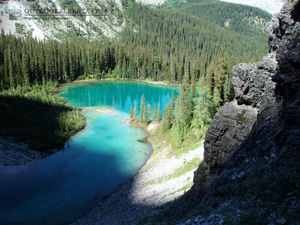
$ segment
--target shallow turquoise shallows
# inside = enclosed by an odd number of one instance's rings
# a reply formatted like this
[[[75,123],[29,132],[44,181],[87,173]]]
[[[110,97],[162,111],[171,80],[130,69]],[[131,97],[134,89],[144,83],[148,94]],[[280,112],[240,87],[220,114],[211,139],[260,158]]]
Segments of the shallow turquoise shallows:
[[[135,100],[140,104],[141,97],[144,93],[147,103],[153,104],[160,102],[162,110],[172,95],[172,90],[178,95],[176,87],[160,86],[131,82],[101,82],[97,83],[83,83],[64,87],[60,95],[66,99],[71,106],[83,108],[83,114],[88,122],[85,129],[73,137],[66,145],[64,150],[57,153],[35,163],[25,170],[11,177],[0,179],[0,224],[11,225],[36,225],[47,225],[66,224],[73,221],[77,218],[82,217],[107,195],[115,191],[119,186],[133,177],[144,164],[151,155],[151,145],[142,141],[148,135],[144,130],[126,125],[128,113]],[[95,107],[110,107],[118,111],[112,114],[100,113]]]

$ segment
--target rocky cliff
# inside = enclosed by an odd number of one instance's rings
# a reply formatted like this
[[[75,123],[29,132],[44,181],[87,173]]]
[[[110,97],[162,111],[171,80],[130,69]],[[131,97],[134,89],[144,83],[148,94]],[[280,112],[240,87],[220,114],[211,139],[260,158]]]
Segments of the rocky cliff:
[[[280,12],[273,20],[271,24],[271,32],[269,40],[269,48],[270,54],[261,61],[255,64],[240,64],[233,67],[233,76],[232,81],[236,94],[235,100],[224,105],[216,115],[206,135],[204,156],[205,162],[201,164],[195,174],[193,187],[187,196],[198,204],[198,208],[205,208],[216,214],[221,213],[224,219],[234,224],[300,224],[300,204],[300,115],[300,33],[299,16],[300,2],[295,5],[285,4]]]
[[[31,36],[40,40],[53,39],[61,40],[67,37],[76,37],[97,38],[102,36],[111,37],[115,37],[124,28],[126,23],[123,12],[123,7],[120,0],[106,1],[96,1],[76,0],[72,1],[64,0],[41,0],[37,1],[0,1],[0,14],[1,30],[6,34],[13,34],[17,36]]]

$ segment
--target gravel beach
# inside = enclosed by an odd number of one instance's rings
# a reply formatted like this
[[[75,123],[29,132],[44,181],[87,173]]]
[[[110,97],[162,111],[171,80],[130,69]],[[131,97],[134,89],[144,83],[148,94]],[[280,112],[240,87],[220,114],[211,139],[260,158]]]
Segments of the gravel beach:
[[[192,182],[194,174],[194,170],[188,171],[182,175],[173,177],[172,174],[179,169],[184,167],[189,162],[196,158],[202,161],[204,149],[202,144],[201,146],[184,154],[179,157],[172,156],[170,159],[166,153],[170,151],[171,146],[164,147],[163,149],[160,149],[159,154],[153,154],[145,165],[135,177],[129,182],[125,184],[116,192],[102,202],[96,207],[85,217],[77,220],[71,225],[103,224],[107,225],[132,224],[137,224],[142,220],[146,220],[161,211],[160,206],[161,206],[179,197],[184,194],[186,190],[181,190],[183,187]],[[147,129],[150,133],[158,127],[150,124]]]

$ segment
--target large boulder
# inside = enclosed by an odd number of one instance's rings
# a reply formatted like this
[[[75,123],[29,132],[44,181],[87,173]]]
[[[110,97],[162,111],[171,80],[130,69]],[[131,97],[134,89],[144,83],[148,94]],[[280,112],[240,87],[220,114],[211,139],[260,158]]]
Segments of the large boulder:
[[[228,159],[240,145],[241,143],[249,133],[253,125],[256,120],[257,114],[257,110],[251,106],[242,105],[238,105],[236,101],[232,102],[226,103],[217,114],[216,114],[212,123],[206,134],[206,138],[204,144],[205,150],[204,154],[204,158],[209,170],[209,174],[215,174],[223,163],[227,161]]]

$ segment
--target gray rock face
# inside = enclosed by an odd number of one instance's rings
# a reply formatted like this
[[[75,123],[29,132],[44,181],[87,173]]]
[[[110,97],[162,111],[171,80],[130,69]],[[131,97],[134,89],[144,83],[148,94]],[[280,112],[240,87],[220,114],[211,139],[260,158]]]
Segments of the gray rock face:
[[[299,217],[295,216],[300,212],[300,200],[299,196],[300,182],[300,159],[300,34],[299,19],[300,3],[297,3],[294,10],[286,3],[277,18],[273,19],[269,42],[270,46],[270,54],[257,64],[240,64],[234,67],[232,80],[236,93],[235,101],[224,105],[216,115],[207,133],[205,141],[205,162],[201,164],[195,173],[194,184],[188,196],[198,200],[200,206],[206,209],[210,209],[212,213],[220,213],[232,224],[242,224],[245,218],[253,224],[278,224],[282,221],[286,224],[299,224]],[[232,213],[238,210],[238,214]]]
[[[253,125],[256,120],[257,114],[257,110],[250,106],[242,105],[238,105],[236,101],[234,102],[226,103],[222,108],[216,115],[210,127],[207,132],[206,137],[204,144],[205,150],[204,156],[206,164],[209,165],[209,174],[215,174],[218,170],[221,165],[228,160],[228,159],[239,146],[241,143],[249,133]]]
[[[299,48],[300,44],[299,23],[294,21],[291,15],[292,9],[289,4],[285,4],[282,9],[277,18],[273,18],[269,43],[271,53],[256,64],[248,64],[244,63],[234,66],[232,70],[233,74],[232,83],[236,93],[235,101],[224,105],[220,111],[216,114],[212,123],[206,135],[204,144],[205,148],[205,161],[208,166],[210,175],[217,174],[218,170],[230,157],[234,153],[249,134],[254,124],[257,120],[257,115],[265,110],[276,101],[276,94],[289,97],[298,91],[299,87],[299,78],[300,59]],[[247,118],[242,118],[242,114],[247,116]],[[277,101],[281,98],[278,96]]]
[[[270,103],[274,99],[275,83],[272,79],[276,71],[277,63],[275,56],[275,53],[272,53],[262,59],[262,61],[257,64],[259,65],[242,63],[233,67],[232,72],[233,72],[232,83],[236,93],[236,101],[230,103],[226,103],[217,114],[216,114],[212,123],[206,134],[204,145],[205,149],[204,157],[209,169],[209,174],[213,176],[218,170],[229,158],[237,149],[245,138],[248,136],[253,126],[257,119],[257,114],[265,109]]]
[[[258,63],[258,67],[253,64],[241,64],[234,66],[232,70],[233,74],[232,83],[236,92],[236,99],[239,105],[245,104],[246,105],[250,105],[259,109],[264,103],[272,98],[274,94],[275,84],[272,80],[274,74],[277,66],[277,62],[275,59],[275,54],[269,54],[268,56],[264,57],[262,61]]]

